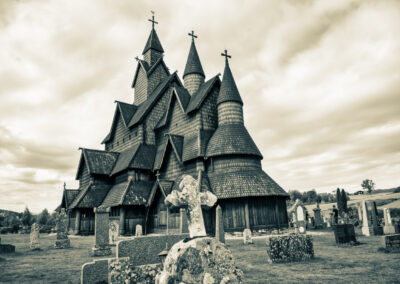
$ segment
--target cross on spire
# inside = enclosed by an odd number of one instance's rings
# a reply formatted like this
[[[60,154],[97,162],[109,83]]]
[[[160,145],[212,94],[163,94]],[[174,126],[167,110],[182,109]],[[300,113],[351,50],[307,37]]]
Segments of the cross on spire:
[[[224,50],[224,53],[221,53],[221,57],[222,56],[226,57],[226,61],[228,61],[228,58],[231,58],[231,55],[228,55],[227,50]]]
[[[152,22],[152,27],[154,30],[154,24],[158,24],[158,22],[154,20],[154,16],[155,12],[153,11],[151,11],[152,15],[152,19],[148,19],[148,21]]]
[[[192,37],[192,41],[194,41],[194,38],[197,38],[196,34],[195,36],[193,29],[190,34],[189,32],[188,35]]]

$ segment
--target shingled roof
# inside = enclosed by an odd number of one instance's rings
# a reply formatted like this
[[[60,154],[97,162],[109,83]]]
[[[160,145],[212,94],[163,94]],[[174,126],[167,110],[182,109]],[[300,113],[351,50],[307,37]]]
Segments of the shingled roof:
[[[113,186],[103,201],[102,206],[109,207],[117,206],[122,205],[145,205],[147,201],[154,183],[153,181],[139,181],[129,180],[131,181],[121,183]]]
[[[183,79],[186,75],[191,74],[199,74],[205,77],[205,76],[199,57],[197,50],[195,46],[194,40],[192,40],[191,45],[186,64],[183,76]]]
[[[82,189],[71,204],[70,209],[77,208],[92,208],[97,207],[101,204],[108,192],[111,186],[107,185],[97,185],[89,184],[89,185]]]
[[[132,84],[132,88],[134,88],[136,84],[138,73],[139,75],[139,69],[141,68],[143,69],[145,73],[147,78],[151,75],[158,65],[161,64],[164,68],[167,74],[170,75],[169,70],[165,63],[163,59],[163,56],[159,57],[156,62],[150,67],[146,61],[139,59],[137,60],[138,62],[134,77]]]
[[[242,100],[234,79],[231,71],[229,65],[228,60],[226,59],[224,72],[220,90],[217,101],[217,105],[223,103],[223,102],[232,101],[237,102],[243,105],[243,101]]]
[[[154,166],[154,170],[159,170],[161,167],[165,156],[165,152],[167,151],[169,145],[170,145],[172,150],[175,154],[176,157],[179,162],[182,162],[182,156],[184,144],[184,137],[179,135],[167,134],[169,138],[165,141],[164,145],[160,145],[157,149],[157,153],[155,159]]]
[[[147,50],[152,49],[160,52],[163,53],[164,51],[161,44],[157,34],[154,28],[152,28],[151,32],[147,41],[144,49],[142,53],[143,54],[145,54]]]
[[[147,201],[146,206],[150,206],[152,203],[156,194],[157,189],[160,189],[161,192],[164,196],[165,198],[172,190],[174,185],[174,181],[168,180],[157,180],[153,185]]]
[[[213,191],[219,199],[223,199],[243,197],[272,196],[290,197],[287,193],[271,178],[260,168],[253,167],[251,168],[241,168],[227,169],[219,173],[209,173],[208,176]]]
[[[76,177],[78,179],[80,171],[83,167],[83,163],[86,163],[89,173],[92,174],[109,175],[111,172],[117,159],[119,154],[117,152],[113,152],[98,150],[89,149],[81,148],[82,152],[80,160]]]
[[[65,208],[68,209],[70,205],[71,205],[73,201],[79,193],[80,192],[79,189],[64,189],[62,198],[61,207],[61,208]]]
[[[153,145],[141,144],[137,144],[121,152],[120,153],[111,174],[112,175],[116,174],[128,168],[145,169],[149,170],[153,169],[154,160],[156,152],[156,147]]]
[[[189,103],[186,109],[186,113],[190,113],[195,110],[199,109],[202,103],[211,91],[214,86],[216,83],[220,83],[219,75],[215,76],[204,83],[200,85],[199,89],[192,95]]]
[[[153,106],[164,92],[170,85],[173,81],[177,83],[179,87],[183,85],[181,83],[179,78],[176,73],[175,71],[174,73],[164,79],[153,91],[146,101],[139,105],[137,110],[133,116],[129,124],[129,127],[132,127],[137,124],[141,122],[142,120],[148,113],[152,108]]]
[[[209,141],[206,154],[208,158],[209,157],[231,154],[243,154],[257,156],[262,159],[262,155],[254,142],[251,137],[244,125],[237,123],[235,124],[228,124],[220,125],[215,132]]]
[[[194,159],[198,157],[202,157],[206,156],[206,151],[209,140],[213,134],[215,130],[205,130],[201,129],[200,131],[198,130],[192,132],[184,137],[184,144],[183,149],[182,160],[185,162]]]

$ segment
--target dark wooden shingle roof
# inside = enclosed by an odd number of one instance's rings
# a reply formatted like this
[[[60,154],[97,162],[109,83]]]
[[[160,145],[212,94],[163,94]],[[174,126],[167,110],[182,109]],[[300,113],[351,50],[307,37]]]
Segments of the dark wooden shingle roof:
[[[82,152],[79,164],[76,178],[78,179],[81,169],[83,169],[83,163],[86,163],[88,170],[90,174],[109,175],[113,168],[118,157],[119,153],[106,151],[81,148]]]
[[[217,105],[221,104],[221,103],[230,101],[237,102],[243,105],[243,101],[242,100],[234,79],[231,71],[229,65],[228,60],[226,60],[224,72],[220,90],[217,101]]]
[[[206,151],[207,145],[210,139],[214,132],[213,130],[199,130],[201,131],[196,130],[189,134],[184,137],[184,144],[183,149],[182,160],[185,162],[194,159],[198,157],[202,157],[206,156]]]
[[[71,205],[73,201],[79,193],[80,192],[79,189],[64,189],[62,198],[61,207],[64,208],[68,209],[70,205]]]
[[[110,175],[114,175],[128,168],[145,169],[149,170],[153,169],[154,160],[156,152],[156,149],[154,145],[141,144],[137,144],[121,152],[120,153],[117,161]]]
[[[159,170],[161,167],[164,160],[165,154],[168,148],[170,147],[174,153],[176,157],[179,162],[182,162],[182,158],[184,143],[184,137],[179,135],[176,135],[168,134],[167,133],[168,137],[163,145],[159,145],[157,148],[157,151],[154,164],[154,170]]]
[[[215,84],[219,84],[220,82],[218,75],[217,75],[207,81],[201,85],[200,86],[198,90],[192,95],[189,103],[186,109],[186,113],[190,113],[195,110],[199,109],[202,103],[211,91]]]
[[[161,44],[157,34],[154,28],[153,28],[146,43],[145,47],[142,53],[143,54],[145,54],[147,50],[152,49],[153,49],[162,53],[164,52],[164,51]]]
[[[199,57],[197,50],[195,46],[194,40],[192,40],[191,45],[186,64],[183,76],[183,79],[186,75],[191,74],[199,74],[205,77],[205,76]]]
[[[238,123],[236,124],[228,124],[220,125],[215,132],[209,141],[207,148],[207,157],[211,157],[215,156],[233,154],[242,154],[258,156],[262,159],[262,155],[254,142],[251,137],[244,125]]]
[[[221,199],[244,197],[271,196],[277,196],[288,197],[288,194],[271,178],[260,168],[252,167],[247,168],[241,168],[227,169],[222,172],[216,173],[209,173],[208,176],[212,190],[220,200]]]
[[[89,185],[81,190],[72,203],[70,207],[70,209],[77,208],[92,208],[100,206],[108,192],[111,186],[107,185],[97,185],[89,184]]]
[[[109,207],[117,206],[122,205],[145,205],[147,201],[151,191],[154,181],[136,181],[132,180],[130,181],[121,183],[113,186],[103,201],[102,206]]]

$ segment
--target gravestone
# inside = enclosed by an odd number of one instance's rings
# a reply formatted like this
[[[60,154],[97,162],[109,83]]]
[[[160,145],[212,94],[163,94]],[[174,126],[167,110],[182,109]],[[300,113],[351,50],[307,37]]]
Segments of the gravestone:
[[[111,254],[111,250],[109,244],[109,215],[110,209],[105,207],[100,206],[94,209],[95,217],[95,245],[90,252],[90,256],[105,256]]]
[[[382,247],[388,250],[391,250],[400,251],[400,234],[393,234],[391,235],[386,235],[381,237],[381,241]]]
[[[54,246],[55,248],[62,249],[69,248],[70,246],[70,241],[68,237],[68,216],[67,216],[64,208],[63,207],[58,215],[57,214],[56,221],[56,227],[57,233],[56,240]]]
[[[362,221],[362,234],[365,236],[371,236],[373,233],[373,229],[371,225],[370,213],[368,209],[368,207],[366,201],[361,201],[362,212],[363,216]]]
[[[323,221],[322,218],[321,214],[321,210],[319,206],[319,204],[317,204],[317,207],[313,209],[314,215],[314,228],[322,228]]]
[[[39,226],[37,223],[33,223],[31,227],[30,240],[30,246],[31,250],[40,250],[39,232]]]
[[[299,232],[299,233],[304,234],[306,233],[306,228],[305,215],[305,211],[303,206],[299,205],[296,209],[297,225]]]
[[[0,254],[5,253],[14,253],[15,251],[15,246],[8,244],[1,244],[1,237],[0,240]]]
[[[111,221],[109,225],[109,237],[110,245],[116,245],[117,241],[118,241],[119,229],[119,222],[117,221]]]
[[[252,234],[251,230],[246,228],[245,230],[244,228],[243,235],[243,243],[246,244],[253,244],[252,235]]]
[[[191,238],[196,237],[202,236],[206,236],[206,232],[204,222],[201,205],[211,207],[217,202],[217,198],[214,194],[209,191],[205,192],[200,192],[199,189],[198,181],[189,175],[184,175],[179,185],[179,190],[174,190],[167,196],[165,200],[165,204],[176,207],[182,207],[187,206],[187,213],[189,233]]]
[[[137,224],[135,228],[135,235],[136,237],[144,235],[143,234],[142,225],[138,224]]]
[[[369,204],[370,204],[371,212],[372,223],[373,227],[373,231],[374,235],[382,235],[383,233],[383,229],[378,223],[378,218],[377,213],[376,202],[374,201],[370,201]]]
[[[216,223],[215,234],[215,238],[219,241],[223,243],[225,243],[225,236],[223,220],[222,209],[220,205],[219,204],[216,208]]]
[[[393,224],[389,208],[384,208],[383,213],[384,211],[384,220],[385,224],[383,230],[385,235],[389,235],[398,233],[398,229],[397,225],[396,228]]]
[[[353,224],[339,224],[333,226],[334,230],[335,240],[337,244],[352,243],[350,242],[356,243],[356,237],[355,233],[354,226]]]
[[[363,218],[362,210],[361,205],[359,202],[357,206],[358,215],[358,219],[360,223],[362,222]]]
[[[191,239],[186,239],[177,243],[171,247],[164,262],[163,271],[156,276],[156,284],[179,283],[239,283],[243,274],[240,269],[235,266],[232,254],[223,243],[214,238],[206,237],[204,222],[202,215],[201,205],[205,205],[209,207],[213,206],[217,200],[216,196],[210,192],[200,192],[199,184],[194,178],[188,175],[184,175],[179,185],[179,191],[173,190],[165,199],[165,204],[171,204],[176,207],[183,206],[187,206],[188,216],[188,226]]]

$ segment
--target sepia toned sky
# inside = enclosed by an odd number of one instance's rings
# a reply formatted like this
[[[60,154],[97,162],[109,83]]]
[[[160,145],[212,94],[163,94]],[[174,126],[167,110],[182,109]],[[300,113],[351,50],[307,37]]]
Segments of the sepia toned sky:
[[[359,190],[362,179],[373,179],[378,189],[400,186],[400,1],[375,1],[164,1],[99,1],[43,0],[22,1],[2,0],[0,6],[0,208],[21,211],[27,206],[34,212],[40,212],[44,207],[54,211],[61,199],[63,181],[70,188],[77,188],[75,176],[80,154],[78,147],[104,149],[100,143],[110,129],[116,100],[133,102],[133,91],[130,87],[136,66],[135,55],[140,57],[151,28],[150,10],[156,11],[157,31],[165,52],[165,60],[169,68],[182,76],[190,44],[188,33],[193,29],[198,36],[196,44],[207,79],[224,70],[224,59],[219,54],[226,48],[232,56],[230,64],[244,103],[245,124],[264,157],[262,168],[286,190],[307,190],[315,188],[318,192],[329,192],[340,186],[349,191]]]

